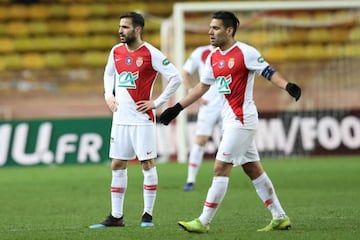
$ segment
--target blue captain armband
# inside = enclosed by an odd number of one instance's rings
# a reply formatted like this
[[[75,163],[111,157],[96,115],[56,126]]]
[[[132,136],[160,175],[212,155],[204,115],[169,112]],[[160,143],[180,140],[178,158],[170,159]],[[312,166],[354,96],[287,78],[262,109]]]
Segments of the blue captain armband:
[[[277,70],[273,69],[269,64],[262,72],[261,75],[265,78],[270,81],[272,76],[275,72]]]

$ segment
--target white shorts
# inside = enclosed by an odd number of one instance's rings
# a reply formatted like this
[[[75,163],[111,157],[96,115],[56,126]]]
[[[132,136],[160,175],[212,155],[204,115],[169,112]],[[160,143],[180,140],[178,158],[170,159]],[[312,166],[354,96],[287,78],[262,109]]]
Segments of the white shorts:
[[[224,130],[222,139],[220,143],[216,157],[216,159],[224,162],[231,163],[236,166],[246,164],[244,163],[258,161],[260,160],[258,152],[255,143],[255,139],[256,129],[245,129],[238,126],[230,126],[232,127],[227,127]]]
[[[222,118],[221,115],[221,108],[216,105],[214,106],[202,105],[199,109],[199,111],[197,117],[196,131],[196,135],[208,136],[212,136],[216,125],[218,124],[220,129],[221,129]]]
[[[156,139],[156,130],[155,125],[120,125],[112,124],[110,144],[109,157],[113,159],[126,160],[131,160],[136,158],[136,156],[139,161],[153,159],[157,158]]]

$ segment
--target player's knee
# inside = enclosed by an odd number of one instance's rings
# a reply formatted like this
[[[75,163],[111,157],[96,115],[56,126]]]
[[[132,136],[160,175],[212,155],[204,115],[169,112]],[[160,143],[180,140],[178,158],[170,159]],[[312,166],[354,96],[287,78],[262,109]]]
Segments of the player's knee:
[[[214,176],[229,176],[232,168],[232,164],[228,163],[225,163],[221,161],[216,160],[218,161],[215,161],[214,172]]]
[[[253,180],[259,177],[264,171],[262,166],[260,162],[249,162],[243,165],[242,166],[244,171],[248,176],[251,180]]]
[[[153,159],[149,160],[147,160],[141,161],[141,163],[142,169],[146,171],[151,169],[151,168],[155,167],[155,163]]]
[[[127,161],[120,160],[116,159],[113,159],[111,163],[111,169],[114,170],[122,170],[127,168]]]
[[[206,146],[204,145],[208,142],[209,138],[208,136],[204,136],[200,135],[202,136],[197,136],[197,137],[196,141],[198,145],[202,146]]]

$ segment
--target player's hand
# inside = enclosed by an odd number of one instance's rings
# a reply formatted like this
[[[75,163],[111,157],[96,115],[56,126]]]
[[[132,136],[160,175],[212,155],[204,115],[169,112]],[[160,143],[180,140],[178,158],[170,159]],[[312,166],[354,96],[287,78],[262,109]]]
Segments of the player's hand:
[[[137,111],[145,113],[146,112],[150,110],[155,108],[155,106],[153,102],[153,101],[142,100],[137,102],[136,103],[137,107],[136,109]]]
[[[109,108],[112,112],[116,112],[117,111],[118,103],[115,98],[114,96],[110,97],[106,100],[106,102]]]
[[[301,88],[297,85],[295,83],[291,83],[289,82],[286,86],[286,90],[291,96],[295,98],[296,102],[297,101],[300,99],[301,93]]]
[[[182,105],[179,102],[172,107],[168,108],[161,114],[159,119],[160,123],[165,124],[163,125],[168,125],[173,119],[177,117],[177,116],[183,109]]]

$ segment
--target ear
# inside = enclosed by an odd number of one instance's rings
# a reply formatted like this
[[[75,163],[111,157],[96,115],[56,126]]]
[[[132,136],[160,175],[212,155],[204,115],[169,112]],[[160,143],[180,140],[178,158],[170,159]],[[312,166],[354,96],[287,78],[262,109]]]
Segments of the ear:
[[[226,30],[227,35],[233,36],[232,35],[233,31],[234,31],[233,27],[228,27]]]
[[[139,34],[143,33],[142,32],[142,28],[139,26],[138,25],[135,29],[135,31]]]

